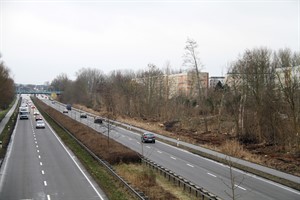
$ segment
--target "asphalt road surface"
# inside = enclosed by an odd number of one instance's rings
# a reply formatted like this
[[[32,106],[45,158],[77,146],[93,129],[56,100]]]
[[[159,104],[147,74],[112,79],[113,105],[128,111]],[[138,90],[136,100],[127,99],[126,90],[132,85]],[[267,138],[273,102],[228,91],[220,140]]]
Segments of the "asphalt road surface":
[[[140,142],[140,135],[127,129],[114,127],[110,133],[110,137],[136,151],[141,153],[146,157],[160,165],[170,170],[199,186],[202,187],[223,199],[231,199],[232,193],[232,183],[234,186],[235,197],[239,199],[248,200],[258,199],[271,200],[277,199],[280,200],[300,200],[300,192],[285,186],[245,172],[211,160],[202,157],[158,141],[154,144],[145,144]],[[92,115],[85,119],[79,117],[79,111],[72,109],[67,115],[85,124],[106,135],[107,135],[107,126],[104,122],[104,125],[94,124]],[[61,111],[66,107],[64,105],[57,103],[51,103],[50,101],[44,100],[51,106]],[[300,185],[300,179],[297,179]]]
[[[107,199],[101,190],[93,181],[88,174],[72,154],[61,142],[56,135],[46,123],[46,129],[36,129],[34,117],[31,112],[29,120],[18,120],[6,158],[1,168],[0,181],[0,200],[19,200],[23,199],[46,200],[98,200]]]

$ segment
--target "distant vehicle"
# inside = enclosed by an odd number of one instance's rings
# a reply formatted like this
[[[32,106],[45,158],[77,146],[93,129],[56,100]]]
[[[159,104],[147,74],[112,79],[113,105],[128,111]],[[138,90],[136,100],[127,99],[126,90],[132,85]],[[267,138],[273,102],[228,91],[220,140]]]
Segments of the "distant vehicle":
[[[67,104],[66,107],[66,109],[71,111],[72,109],[72,108],[71,104]]]
[[[68,113],[68,110],[66,108],[61,112],[65,113]]]
[[[42,115],[36,115],[35,118],[36,121],[43,120],[41,116]]]
[[[83,112],[84,113],[80,113],[80,118],[87,118],[87,114]]]
[[[39,120],[37,121],[36,122],[36,129],[43,128],[45,128],[45,124],[43,120]]]
[[[150,133],[145,132],[147,133],[143,133],[141,137],[141,142],[144,143],[148,142],[155,143],[155,138],[154,134]]]
[[[19,110],[19,119],[28,119],[29,117],[29,112],[28,107],[20,107]]]
[[[102,124],[103,122],[101,118],[99,117],[95,117],[94,119],[94,123],[97,123]]]
[[[41,114],[37,111],[33,111],[35,112],[33,113],[35,116]]]

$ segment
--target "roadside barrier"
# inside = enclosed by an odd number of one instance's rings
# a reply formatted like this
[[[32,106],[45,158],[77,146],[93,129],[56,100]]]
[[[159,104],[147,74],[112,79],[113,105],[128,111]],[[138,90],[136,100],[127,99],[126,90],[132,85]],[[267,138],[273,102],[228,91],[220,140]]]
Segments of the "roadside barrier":
[[[151,169],[165,178],[170,182],[177,186],[181,188],[185,191],[197,197],[202,200],[222,200],[222,199],[209,192],[202,188],[196,185],[180,176],[176,174],[170,170],[165,168],[146,158],[142,158],[143,163]]]

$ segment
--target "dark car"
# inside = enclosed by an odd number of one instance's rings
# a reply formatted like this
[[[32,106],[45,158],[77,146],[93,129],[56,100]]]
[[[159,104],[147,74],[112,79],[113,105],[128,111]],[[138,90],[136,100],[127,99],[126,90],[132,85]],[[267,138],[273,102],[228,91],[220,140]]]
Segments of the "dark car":
[[[95,117],[94,119],[94,123],[97,123],[102,124],[103,122],[101,118],[99,117]]]
[[[155,137],[153,133],[143,133],[141,137],[141,142],[144,143],[148,142],[155,143]]]
[[[67,104],[66,107],[67,110],[71,111],[72,109],[72,108],[71,104]]]

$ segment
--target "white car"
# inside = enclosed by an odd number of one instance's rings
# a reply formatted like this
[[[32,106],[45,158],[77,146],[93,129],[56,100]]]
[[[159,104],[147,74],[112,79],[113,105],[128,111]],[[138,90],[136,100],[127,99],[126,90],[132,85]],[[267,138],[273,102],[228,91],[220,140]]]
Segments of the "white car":
[[[45,128],[45,124],[43,120],[40,120],[36,121],[36,129],[43,128],[44,129]]]

